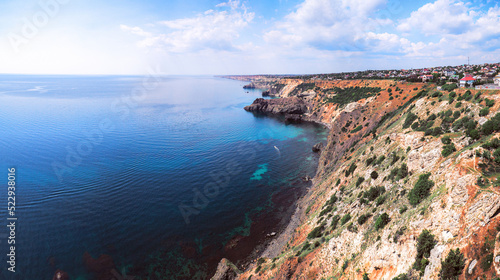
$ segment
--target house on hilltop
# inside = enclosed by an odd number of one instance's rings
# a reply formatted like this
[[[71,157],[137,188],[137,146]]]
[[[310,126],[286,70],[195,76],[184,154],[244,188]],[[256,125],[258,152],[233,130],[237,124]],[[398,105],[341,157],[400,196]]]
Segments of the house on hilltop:
[[[476,79],[470,75],[466,75],[464,78],[460,79],[460,87],[465,87],[467,86],[472,87]]]

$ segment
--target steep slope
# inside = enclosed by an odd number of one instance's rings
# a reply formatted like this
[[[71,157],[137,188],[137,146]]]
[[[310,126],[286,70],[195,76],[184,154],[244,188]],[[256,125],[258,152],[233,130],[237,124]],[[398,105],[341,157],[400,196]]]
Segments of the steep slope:
[[[443,261],[447,260],[442,276],[460,275],[459,279],[496,278],[500,268],[500,214],[500,142],[500,115],[496,114],[500,105],[498,91],[480,92],[473,90],[458,89],[453,92],[437,91],[433,85],[403,83],[386,80],[321,81],[282,80],[268,91],[281,99],[300,98],[307,108],[301,119],[323,123],[331,128],[327,144],[321,154],[320,165],[311,190],[298,204],[296,218],[300,221],[295,228],[278,237],[282,245],[267,251],[236,278],[244,279],[392,279],[402,274],[399,279],[439,279]]]

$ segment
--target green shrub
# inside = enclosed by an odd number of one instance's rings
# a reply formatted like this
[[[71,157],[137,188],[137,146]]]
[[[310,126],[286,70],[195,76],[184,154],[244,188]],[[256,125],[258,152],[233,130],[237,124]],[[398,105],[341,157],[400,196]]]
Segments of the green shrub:
[[[479,115],[480,116],[487,116],[489,113],[489,108],[487,107],[488,108],[484,108],[480,110]]]
[[[450,92],[455,89],[459,87],[454,83],[450,84],[446,84],[442,86],[442,89],[447,91]],[[457,95],[454,92],[452,93],[455,95]],[[451,96],[451,93],[450,94]]]
[[[362,125],[360,125],[358,126],[351,131],[351,133],[355,133],[361,130],[362,129]]]
[[[378,197],[385,192],[385,187],[381,186],[376,186],[378,187],[372,187],[367,191],[363,194],[363,196],[364,198],[369,200],[370,201],[374,201]]]
[[[377,218],[374,226],[376,231],[377,230],[381,229],[384,227],[390,222],[390,218],[388,214],[386,213],[384,213],[377,217]]]
[[[357,167],[355,163],[352,163],[349,168],[346,172],[345,176],[347,177],[351,175],[349,174],[353,174]]]
[[[348,214],[345,214],[342,218],[340,222],[341,222],[341,225],[343,225],[347,223],[351,218],[351,217],[350,213],[346,213]]]
[[[365,272],[363,275],[363,280],[370,280],[368,274]]]
[[[493,107],[495,103],[495,100],[491,100],[487,98],[485,98],[485,103],[487,107]]]
[[[417,205],[423,200],[430,195],[430,191],[434,185],[433,181],[429,180],[429,178],[431,174],[429,173],[425,173],[427,174],[421,174],[413,189],[409,192],[409,201],[411,205]]]
[[[347,269],[349,262],[347,259],[346,262],[345,260],[342,266],[342,271],[346,271],[344,270]]]
[[[363,214],[359,216],[358,219],[358,223],[359,225],[363,225],[371,216],[371,214]]]
[[[414,121],[418,119],[418,116],[410,112],[406,117],[406,118],[404,122],[403,127],[405,129],[409,127],[413,124]]]
[[[380,206],[381,205],[385,202],[386,198],[386,196],[379,196],[376,200],[376,206]]]
[[[322,223],[321,225],[315,228],[308,234],[307,238],[310,239],[316,238],[321,236],[325,226],[326,225]]]
[[[462,273],[465,267],[465,261],[463,253],[462,254],[458,248],[455,250],[451,250],[444,261],[441,262],[440,278],[444,280],[453,280],[457,279]]]
[[[454,145],[454,144],[451,143],[451,144],[444,145],[442,150],[441,153],[443,157],[447,157],[448,156],[456,151],[456,149]]]
[[[331,226],[332,231],[336,229],[338,225],[339,219],[340,221],[340,217],[339,215],[335,215],[332,219]]]
[[[332,195],[330,199],[326,202],[322,209],[322,210],[319,215],[320,217],[331,212],[333,210],[333,206],[336,202],[338,198],[337,198],[335,194],[333,195]]]
[[[494,117],[487,121],[482,125],[481,132],[486,135],[489,135],[496,131],[499,131],[500,129],[500,113],[497,113]]]
[[[480,138],[480,134],[478,130],[474,129],[468,129],[466,132],[466,134],[467,136],[472,138],[474,140],[478,140]]]
[[[421,273],[422,275],[425,270],[426,265],[427,266],[428,262],[427,258],[430,256],[430,252],[434,247],[437,243],[434,236],[427,230],[423,230],[417,239],[417,255],[414,263],[412,267]]]
[[[399,213],[402,214],[407,211],[408,207],[405,205],[404,205],[400,208]]]
[[[446,144],[446,145],[451,143],[451,138],[449,136],[445,136],[441,138],[441,142],[444,144]]]
[[[374,180],[378,178],[378,175],[377,171],[372,171],[370,175],[373,180],[374,178]]]
[[[369,166],[378,158],[374,155],[374,156],[367,159],[366,161],[366,165]]]
[[[377,159],[376,164],[376,165],[380,165],[385,159],[386,157],[383,155],[382,155]]]
[[[365,180],[364,177],[358,177],[356,184],[356,187],[359,187],[364,181]]]

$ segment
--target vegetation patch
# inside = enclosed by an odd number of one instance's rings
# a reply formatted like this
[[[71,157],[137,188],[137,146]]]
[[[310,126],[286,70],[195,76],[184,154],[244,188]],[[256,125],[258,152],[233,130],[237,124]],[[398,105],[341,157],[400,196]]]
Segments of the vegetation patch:
[[[458,248],[455,250],[451,250],[444,261],[441,262],[441,268],[440,275],[441,279],[451,280],[456,279],[461,275],[465,266],[465,261],[463,253],[462,254]]]
[[[336,95],[326,99],[326,103],[335,103],[341,105],[345,105],[349,103],[358,101],[369,97],[380,92],[382,89],[379,87],[353,87],[341,88],[335,87],[333,90]]]
[[[417,205],[426,198],[430,195],[430,191],[434,185],[433,181],[429,180],[429,178],[431,174],[429,173],[424,173],[426,174],[421,174],[413,189],[409,192],[409,201],[411,205]]]
[[[434,236],[427,230],[423,230],[419,236],[417,240],[417,255],[414,263],[413,268],[423,274],[425,270],[425,268],[429,263],[430,252],[434,247],[437,243]]]
[[[380,215],[375,222],[375,226],[374,224],[375,230],[383,229],[381,228],[385,227],[390,221],[390,218],[388,214],[386,213],[384,213]]]

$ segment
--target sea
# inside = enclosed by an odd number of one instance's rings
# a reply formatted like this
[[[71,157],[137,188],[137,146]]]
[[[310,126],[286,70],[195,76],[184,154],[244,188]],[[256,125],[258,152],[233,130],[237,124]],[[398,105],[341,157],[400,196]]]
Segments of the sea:
[[[242,108],[261,96],[261,90],[243,88],[245,82],[209,76],[130,76],[0,75],[0,279],[51,279],[57,270],[65,271],[72,279],[117,279],[133,276],[137,279],[210,279],[221,257],[225,257],[242,266],[287,223],[295,203],[311,184],[301,178],[315,175],[318,157],[311,149],[314,144],[326,141],[328,129],[316,124],[286,124],[280,118],[247,112]],[[9,270],[14,263],[15,272]]]

